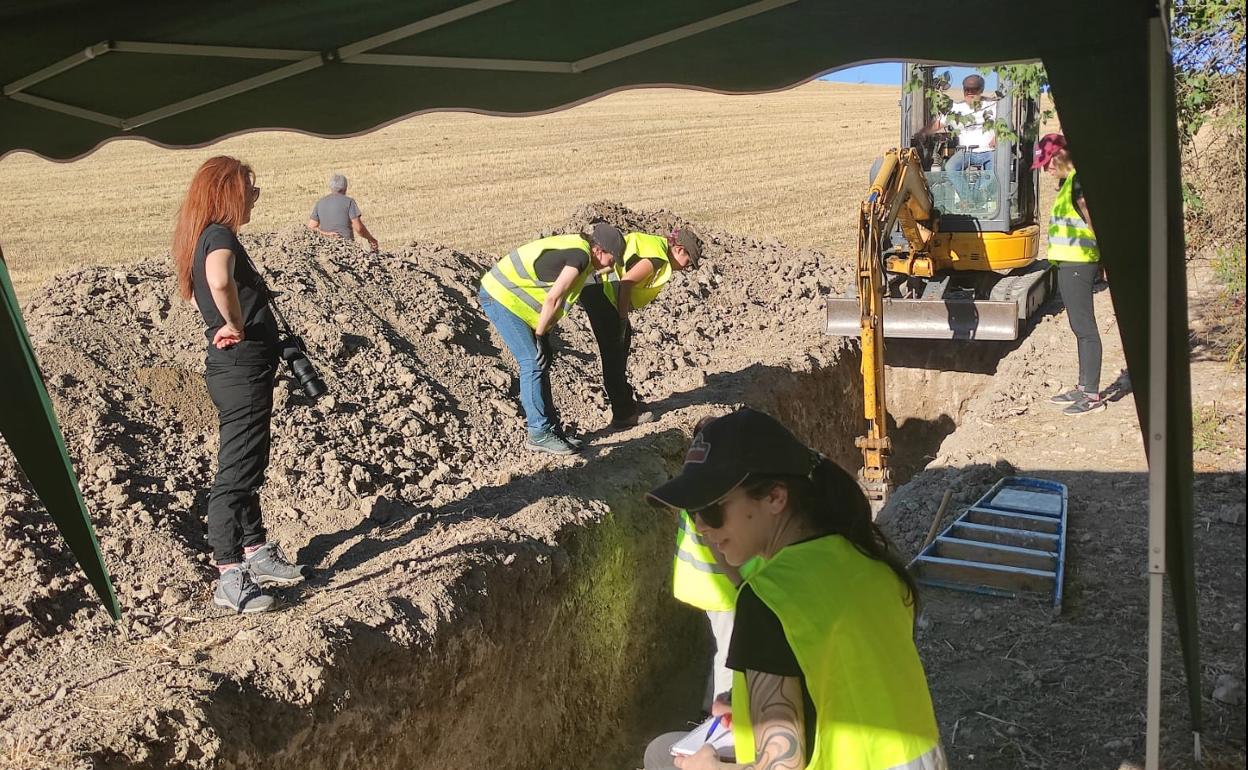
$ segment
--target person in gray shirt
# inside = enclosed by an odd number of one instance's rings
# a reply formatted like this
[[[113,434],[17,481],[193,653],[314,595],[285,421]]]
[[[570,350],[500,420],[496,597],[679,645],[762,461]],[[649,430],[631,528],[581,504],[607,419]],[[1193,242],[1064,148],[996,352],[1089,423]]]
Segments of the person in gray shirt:
[[[323,197],[315,204],[307,223],[309,229],[331,238],[344,238],[352,240],[358,235],[370,244],[370,249],[375,252],[379,247],[378,242],[364,225],[359,207],[354,199],[346,195],[348,185],[346,177],[341,174],[333,174],[329,182],[330,194]]]

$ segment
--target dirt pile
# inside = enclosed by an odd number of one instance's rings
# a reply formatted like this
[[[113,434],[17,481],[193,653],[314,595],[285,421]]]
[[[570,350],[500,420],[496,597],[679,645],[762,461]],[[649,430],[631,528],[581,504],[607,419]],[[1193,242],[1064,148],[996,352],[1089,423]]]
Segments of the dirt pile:
[[[816,368],[844,372],[840,389],[848,391],[857,364],[840,368],[846,345],[818,335],[822,296],[843,285],[846,269],[821,254],[699,227],[707,244],[701,269],[680,275],[658,300],[635,315],[634,385],[662,414],[656,424],[622,434],[593,436],[590,452],[564,461],[523,454],[514,365],[476,304],[477,278],[498,257],[422,243],[379,256],[296,229],[242,237],[328,384],[331,395],[311,403],[283,371],[276,392],[272,462],[262,498],[270,536],[319,572],[307,586],[285,592],[286,611],[262,620],[227,617],[207,604],[212,579],[202,517],[216,450],[215,413],[202,379],[203,339],[198,312],[175,297],[175,283],[165,262],[146,262],[124,269],[89,269],[61,276],[27,305],[27,322],[126,616],[116,628],[104,618],[7,450],[0,450],[0,653],[1,727],[24,764],[68,767],[105,758],[114,765],[171,763],[196,768],[289,749],[289,761],[310,761],[296,736],[353,703],[345,679],[377,676],[362,659],[449,664],[448,670],[384,683],[399,705],[420,694],[463,691],[455,678],[476,676],[445,647],[476,655],[464,629],[515,626],[508,614],[534,600],[481,599],[530,590],[549,604],[532,610],[563,628],[606,613],[609,627],[681,629],[667,605],[653,609],[626,598],[644,590],[662,594],[671,537],[668,527],[648,528],[654,513],[628,511],[680,456],[685,433],[700,415],[751,399],[774,407],[786,399],[770,379]],[[609,420],[595,346],[583,313],[573,312],[559,327],[553,389],[572,430],[593,435]],[[586,632],[570,632],[564,645],[534,640],[550,656],[611,646],[582,665],[586,688],[603,680],[601,666],[659,665],[665,658]],[[633,212],[610,203],[583,207],[553,230],[569,232],[601,218],[627,229],[662,233],[685,221],[667,212]],[[629,699],[602,686],[587,697],[586,708]],[[244,730],[226,705],[266,712]],[[561,718],[567,704],[556,703],[523,718]],[[496,675],[526,677],[521,667],[547,664],[535,658]],[[426,715],[431,731],[448,713]]]

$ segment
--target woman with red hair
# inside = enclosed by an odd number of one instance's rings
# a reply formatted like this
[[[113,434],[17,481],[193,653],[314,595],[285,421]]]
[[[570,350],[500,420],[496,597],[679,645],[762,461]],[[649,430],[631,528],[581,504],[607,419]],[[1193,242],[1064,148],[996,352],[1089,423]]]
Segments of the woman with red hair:
[[[241,613],[263,612],[275,607],[275,599],[264,587],[293,585],[303,579],[304,567],[290,563],[276,545],[268,542],[262,521],[259,494],[269,459],[273,389],[279,349],[277,326],[268,302],[267,289],[236,234],[249,220],[259,192],[252,169],[237,159],[218,155],[204,162],[195,174],[177,216],[172,250],[181,298],[195,302],[204,320],[207,349],[205,377],[210,395],[219,413],[219,448],[217,472],[207,507],[208,537],[220,575],[213,603]]]

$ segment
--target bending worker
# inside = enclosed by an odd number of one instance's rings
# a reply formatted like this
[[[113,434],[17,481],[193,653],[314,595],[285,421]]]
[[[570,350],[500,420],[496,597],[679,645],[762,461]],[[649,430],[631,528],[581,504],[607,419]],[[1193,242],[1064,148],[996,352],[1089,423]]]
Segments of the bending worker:
[[[627,317],[631,310],[643,307],[655,299],[670,280],[673,272],[696,266],[702,254],[702,241],[692,229],[682,227],[666,237],[631,231],[624,239],[625,245],[619,268],[602,280],[587,284],[580,296],[580,304],[587,312],[600,352],[605,388],[612,410],[611,428],[622,429],[651,421],[654,417],[636,398],[627,376],[627,366],[632,340],[632,329]]]
[[[870,505],[852,475],[797,440],[789,430],[768,415],[746,408],[712,421],[695,436],[680,475],[652,491],[651,497],[671,507],[693,512],[699,533],[718,548],[729,565],[741,565],[760,555],[764,562],[740,587],[727,665],[734,670],[730,718],[737,762],[753,767],[877,770],[943,770],[946,766],[925,675],[912,636],[918,592],[889,541],[872,521]],[[681,770],[710,770],[727,767],[707,744],[692,755],[673,760]]]
[[[521,246],[502,259],[482,277],[479,297],[484,311],[518,364],[520,396],[528,433],[526,449],[560,455],[572,454],[579,449],[580,442],[567,436],[559,419],[551,392],[549,375],[554,353],[549,333],[576,301],[588,276],[596,270],[610,268],[623,253],[624,239],[617,228],[599,222],[587,237],[578,234],[550,236]]]
[[[1058,288],[1066,308],[1069,324],[1077,340],[1078,362],[1078,381],[1075,388],[1050,397],[1050,402],[1063,407],[1064,414],[1075,416],[1105,408],[1106,403],[1099,390],[1102,361],[1102,345],[1094,309],[1093,289],[1099,270],[1099,251],[1089,212],[1063,134],[1050,133],[1041,138],[1035,146],[1032,168],[1040,168],[1060,181],[1060,188],[1051,213],[1048,234],[1047,259],[1057,267]]]

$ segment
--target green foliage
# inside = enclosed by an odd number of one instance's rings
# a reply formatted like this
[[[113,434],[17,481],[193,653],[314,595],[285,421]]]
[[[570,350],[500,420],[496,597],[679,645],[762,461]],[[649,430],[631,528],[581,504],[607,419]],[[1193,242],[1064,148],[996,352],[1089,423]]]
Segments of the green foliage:
[[[1227,292],[1233,295],[1237,294],[1242,297],[1245,291],[1246,276],[1245,265],[1245,245],[1241,244],[1227,248],[1218,249],[1213,262],[1214,276]]]
[[[983,75],[996,74],[998,78],[998,91],[1007,93],[1017,98],[1029,98],[1038,100],[1048,88],[1047,74],[1040,63],[1000,65],[978,69]],[[911,72],[909,81],[902,86],[906,92],[923,91],[934,112],[943,116],[945,122],[956,127],[968,125],[972,117],[950,113],[954,100],[947,94],[952,82],[952,76],[949,70],[933,73],[931,84],[926,84],[921,70],[915,67]],[[1011,142],[1017,142],[1022,138],[1034,141],[1039,125],[1053,117],[1053,110],[1043,110],[1036,126],[1024,126],[1021,134],[1009,126],[1006,120],[993,118],[984,120],[984,128]]]
[[[1241,256],[1245,223],[1245,127],[1244,97],[1245,79],[1245,0],[1175,0],[1172,6],[1171,28],[1175,81],[1175,103],[1179,135],[1183,156],[1183,191],[1186,232],[1189,253],[1232,251],[1238,242]]]
[[[1205,451],[1218,453],[1227,448],[1227,442],[1221,435],[1221,428],[1226,419],[1225,415],[1220,414],[1216,404],[1197,408],[1193,414],[1193,450],[1197,452]]]
[[[1245,0],[1174,0],[1171,25],[1176,82],[1176,103],[1182,140],[1190,141],[1217,110],[1231,98],[1239,102],[1239,122],[1243,122],[1243,82],[1245,41],[1244,30]]]

